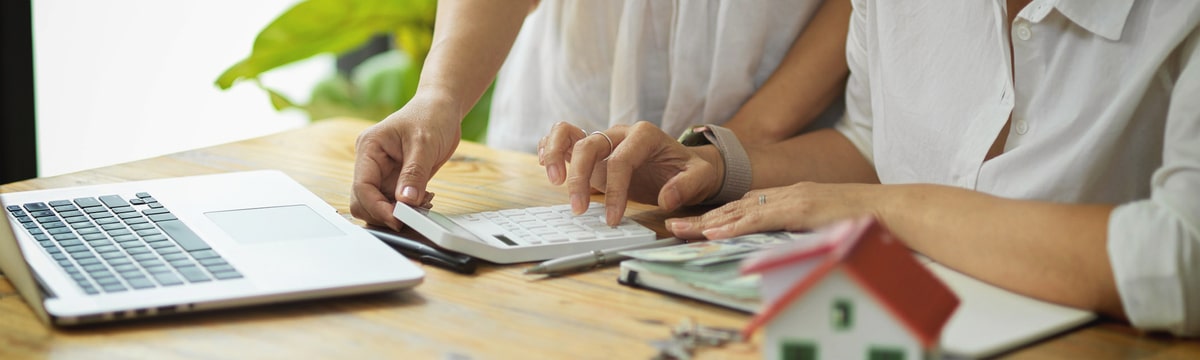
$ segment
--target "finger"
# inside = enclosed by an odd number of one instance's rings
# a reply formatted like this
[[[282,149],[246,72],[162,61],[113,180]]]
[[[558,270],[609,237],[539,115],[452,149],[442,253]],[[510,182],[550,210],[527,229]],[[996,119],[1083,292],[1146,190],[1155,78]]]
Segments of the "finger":
[[[721,178],[716,173],[716,168],[711,164],[698,158],[689,161],[685,169],[667,181],[660,191],[658,198],[659,208],[665,211],[673,211],[683,206],[698,204],[705,200],[709,195],[717,191],[716,187],[720,186],[713,180]]]
[[[803,225],[807,220],[805,205],[787,199],[787,193],[778,189],[770,189],[749,192],[741,199],[732,203],[731,209],[722,216],[718,215],[709,220],[711,222],[700,224],[701,232],[706,238],[713,239],[728,238],[753,233],[784,230],[793,231],[804,229]]]
[[[751,208],[751,204],[758,205],[757,203],[751,203],[746,197],[726,204],[697,217],[673,219],[667,219],[667,229],[679,236],[690,238],[696,238],[721,239],[744,234],[746,230],[744,220],[751,224],[759,222],[759,218],[763,216],[761,208],[757,209]]]
[[[439,158],[443,155],[436,153],[432,146],[419,146],[405,146],[400,173],[397,178],[396,191],[394,195],[397,201],[414,206],[419,206],[425,202],[425,193],[428,182],[433,173],[435,166],[440,165]]]
[[[547,141],[549,135],[540,138],[537,147],[538,164],[542,166],[545,166],[544,152],[544,148]]]
[[[404,227],[403,223],[391,215],[395,209],[395,203],[389,200],[374,186],[363,184],[355,184],[353,187],[353,194],[350,209],[353,216],[373,225],[383,226],[399,232]]]
[[[396,184],[387,180],[395,177],[388,175],[396,172],[396,161],[388,152],[399,153],[399,149],[387,147],[392,142],[378,141],[380,134],[377,129],[372,128],[361,135],[356,143],[356,151],[354,176],[351,192],[351,211],[352,215],[371,224],[387,226],[397,231],[404,226],[391,215],[394,208],[394,200],[387,195],[394,192]]]
[[[428,209],[432,209],[433,206],[432,201],[435,195],[435,193],[427,190],[425,200],[420,206],[421,208]]]
[[[572,160],[568,165],[566,180],[572,211],[576,214],[580,214],[587,210],[591,187],[590,179],[597,164],[610,154],[613,149],[612,145],[618,142],[617,138],[623,138],[624,127],[615,127],[604,132],[608,137],[597,134],[585,137],[574,144],[571,154]]]
[[[607,133],[616,145],[607,157],[606,165],[605,192],[606,221],[608,225],[615,226],[621,221],[629,198],[631,178],[635,169],[645,163],[650,157],[656,153],[664,136],[658,136],[663,133],[659,128],[647,122],[639,122],[621,131],[608,131]]]
[[[547,176],[550,182],[555,185],[561,185],[565,181],[566,173],[566,167],[565,163],[571,160],[571,153],[575,143],[587,136],[587,133],[575,126],[566,122],[560,122],[552,126],[550,133],[546,137],[542,147],[539,151],[543,166],[545,166],[547,172]]]

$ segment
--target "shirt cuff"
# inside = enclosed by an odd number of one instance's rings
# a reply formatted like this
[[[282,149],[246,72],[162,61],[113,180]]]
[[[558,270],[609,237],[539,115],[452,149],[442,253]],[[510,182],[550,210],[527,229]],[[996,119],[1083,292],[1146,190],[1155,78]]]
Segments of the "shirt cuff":
[[[1200,336],[1200,267],[1200,248],[1196,235],[1172,208],[1165,192],[1157,192],[1149,199],[1125,204],[1115,208],[1109,218],[1107,249],[1117,288],[1125,313],[1132,325],[1140,329],[1150,331],[1167,331],[1179,336]]]

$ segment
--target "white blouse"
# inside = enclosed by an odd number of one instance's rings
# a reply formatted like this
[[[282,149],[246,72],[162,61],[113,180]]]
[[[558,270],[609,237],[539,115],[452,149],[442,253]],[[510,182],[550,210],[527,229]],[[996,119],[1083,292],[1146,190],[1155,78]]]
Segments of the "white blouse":
[[[487,140],[488,146],[534,152],[538,140],[558,121],[569,121],[589,131],[645,120],[657,124],[669,134],[678,134],[691,125],[707,123],[723,124],[774,71],[821,2],[817,0],[693,0],[683,1],[627,0],[566,1],[544,0],[527,18],[513,48],[498,75],[494,90]]]
[[[1108,252],[1125,310],[1133,325],[1148,330],[1162,330],[1184,335],[1200,335],[1200,29],[1200,1],[1066,0],[1035,0],[1020,12],[1006,33],[1005,1],[855,1],[847,53],[852,74],[847,89],[847,115],[837,126],[874,164],[883,183],[936,183],[972,189],[1005,197],[1063,202],[1120,204],[1108,219]],[[1012,121],[1003,154],[985,162],[985,155],[1011,115]],[[1008,41],[1013,41],[1011,69]]]

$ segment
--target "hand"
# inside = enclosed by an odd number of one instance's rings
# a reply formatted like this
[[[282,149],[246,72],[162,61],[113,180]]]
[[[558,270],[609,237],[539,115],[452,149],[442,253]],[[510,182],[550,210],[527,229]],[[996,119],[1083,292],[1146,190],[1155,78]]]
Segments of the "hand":
[[[741,199],[724,205],[699,216],[667,219],[666,226],[675,236],[684,239],[706,238],[711,239],[723,239],[751,233],[782,230],[793,231],[811,230],[844,219],[869,214],[877,215],[876,200],[882,197],[880,185],[857,184],[823,184],[806,182],[788,186],[750,191]]]
[[[684,147],[657,127],[647,122],[639,122],[631,126],[620,125],[604,131],[607,138],[599,134],[584,136],[584,131],[567,123],[556,124],[549,135],[539,143],[539,163],[546,167],[548,177],[553,184],[561,184],[565,181],[568,187],[572,209],[577,214],[586,211],[590,189],[597,189],[605,192],[606,222],[612,226],[620,222],[628,200],[659,205],[662,210],[671,211],[681,206],[699,203],[718,191],[722,177],[721,158],[712,146],[692,148]]]
[[[355,166],[350,208],[352,215],[371,224],[385,226],[398,232],[404,225],[392,215],[397,201],[414,206],[431,207],[432,193],[426,191],[427,183],[433,175],[452,155],[460,140],[460,120],[451,106],[441,106],[436,103],[416,98],[377,124],[372,126],[359,135],[356,144]]]

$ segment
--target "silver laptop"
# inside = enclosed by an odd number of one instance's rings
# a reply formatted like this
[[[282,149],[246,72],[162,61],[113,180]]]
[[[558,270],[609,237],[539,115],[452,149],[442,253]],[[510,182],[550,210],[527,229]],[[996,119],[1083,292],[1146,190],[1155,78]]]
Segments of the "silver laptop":
[[[335,209],[280,171],[252,171],[0,194],[0,203],[7,221],[0,221],[0,268],[44,322],[65,326],[276,302],[413,288],[423,280],[424,272],[407,259],[337,213]]]

